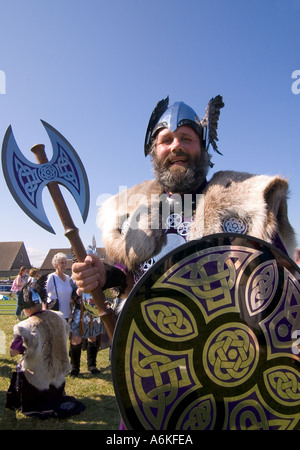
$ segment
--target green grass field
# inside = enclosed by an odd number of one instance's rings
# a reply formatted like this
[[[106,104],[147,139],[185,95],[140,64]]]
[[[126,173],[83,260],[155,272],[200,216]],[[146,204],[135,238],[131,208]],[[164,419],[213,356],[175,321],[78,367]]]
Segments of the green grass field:
[[[81,372],[79,377],[75,379],[68,377],[66,379],[66,394],[71,395],[82,401],[86,405],[86,410],[80,414],[64,420],[50,419],[43,421],[36,419],[26,417],[21,413],[5,409],[6,393],[10,383],[11,373],[15,370],[17,359],[9,356],[9,349],[13,333],[13,327],[17,322],[15,315],[7,314],[0,314],[0,430],[7,430],[118,430],[120,418],[113,388],[108,349],[98,352],[97,361],[97,365],[101,370],[100,375],[92,375],[87,371],[86,356],[86,351],[83,351],[81,357]]]

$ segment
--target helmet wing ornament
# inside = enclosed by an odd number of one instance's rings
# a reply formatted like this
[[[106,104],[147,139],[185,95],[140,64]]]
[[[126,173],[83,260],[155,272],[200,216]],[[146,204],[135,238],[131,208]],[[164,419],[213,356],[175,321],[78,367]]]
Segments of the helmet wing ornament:
[[[217,132],[219,116],[220,116],[220,109],[225,106],[223,100],[222,96],[218,95],[210,100],[207,106],[204,117],[201,121],[202,126],[207,128],[206,146],[207,150],[210,144],[213,148],[218,154],[222,154],[218,149],[217,143],[218,139]]]
[[[157,125],[158,121],[162,115],[167,109],[169,104],[169,96],[166,97],[166,98],[159,101],[153,111],[150,118],[147,129],[146,133],[144,146],[145,156],[149,155],[151,144],[151,138],[154,127]]]

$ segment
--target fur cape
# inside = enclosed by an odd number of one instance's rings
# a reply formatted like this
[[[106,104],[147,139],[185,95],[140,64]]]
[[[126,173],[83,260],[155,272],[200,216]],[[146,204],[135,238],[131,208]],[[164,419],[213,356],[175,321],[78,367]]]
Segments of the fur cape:
[[[288,220],[287,207],[288,181],[280,176],[256,175],[241,172],[227,171],[215,173],[202,194],[198,196],[197,207],[190,235],[188,240],[198,239],[211,234],[229,232],[224,226],[226,220],[240,221],[244,226],[243,233],[263,240],[271,244],[278,233],[288,253],[292,258],[296,246],[295,233]],[[105,201],[98,212],[97,223],[101,230],[107,256],[113,264],[118,262],[124,265],[130,270],[134,270],[138,264],[147,260],[160,251],[164,243],[165,236],[161,226],[159,200],[164,191],[157,181],[151,179],[118,194]],[[127,224],[125,233],[123,227]]]
[[[67,349],[67,339],[69,331],[69,327],[64,318],[62,313],[48,310],[40,314],[34,315],[14,326],[14,338],[20,335],[23,339],[23,344],[26,348],[22,363],[22,369],[28,382],[38,389],[43,390],[49,389],[49,386],[52,385],[58,388],[65,382],[65,377],[71,369]]]

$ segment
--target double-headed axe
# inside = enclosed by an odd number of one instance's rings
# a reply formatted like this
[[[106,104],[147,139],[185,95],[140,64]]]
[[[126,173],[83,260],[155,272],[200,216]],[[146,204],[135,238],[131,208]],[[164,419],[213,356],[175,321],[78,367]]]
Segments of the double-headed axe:
[[[45,213],[42,202],[42,189],[47,186],[64,228],[65,234],[69,241],[77,259],[80,263],[84,260],[87,254],[84,246],[80,238],[78,228],[75,226],[58,184],[66,187],[74,198],[80,210],[84,223],[86,220],[89,207],[89,190],[86,172],[75,150],[61,134],[50,125],[42,121],[52,144],[53,154],[51,161],[48,161],[43,144],[34,145],[31,150],[35,155],[38,165],[27,160],[19,149],[14,137],[11,126],[7,129],[2,146],[2,166],[5,179],[11,193],[24,212],[38,224],[48,231],[54,233]],[[105,297],[100,287],[91,292],[97,306],[99,315],[103,321],[111,341],[114,334],[115,320],[111,309],[106,307]]]

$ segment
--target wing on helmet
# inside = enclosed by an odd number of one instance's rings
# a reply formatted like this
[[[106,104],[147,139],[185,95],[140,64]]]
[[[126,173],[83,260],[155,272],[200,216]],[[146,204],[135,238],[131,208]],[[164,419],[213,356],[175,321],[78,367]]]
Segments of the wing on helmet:
[[[220,116],[220,109],[225,106],[223,100],[222,96],[218,95],[210,100],[207,106],[206,110],[205,115],[201,122],[202,126],[207,126],[207,150],[210,144],[213,148],[218,154],[222,154],[218,149],[217,143],[218,139],[217,132],[219,116]]]
[[[149,155],[151,137],[153,130],[163,113],[167,110],[169,102],[169,96],[166,97],[166,98],[159,101],[156,106],[151,115],[148,125],[145,137],[145,141],[144,146],[145,156]]]

